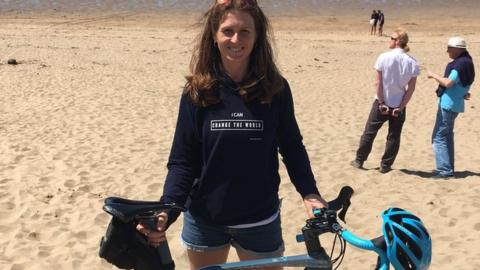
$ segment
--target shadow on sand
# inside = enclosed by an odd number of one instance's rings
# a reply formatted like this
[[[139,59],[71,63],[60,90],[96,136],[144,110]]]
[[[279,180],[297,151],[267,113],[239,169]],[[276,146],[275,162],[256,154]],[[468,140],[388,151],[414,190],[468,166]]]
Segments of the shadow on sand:
[[[435,175],[435,171],[420,171],[405,169],[400,169],[399,171],[409,175],[414,175],[418,176],[422,178],[431,178]],[[455,174],[454,179],[461,179],[466,178],[470,176],[480,176],[480,173],[476,172],[468,171],[469,170],[465,171],[456,171]]]

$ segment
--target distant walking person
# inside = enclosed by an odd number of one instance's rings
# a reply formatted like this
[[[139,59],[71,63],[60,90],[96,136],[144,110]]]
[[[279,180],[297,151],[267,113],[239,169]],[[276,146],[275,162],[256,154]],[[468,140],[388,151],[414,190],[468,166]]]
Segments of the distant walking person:
[[[373,9],[370,20],[371,30],[371,35],[376,35],[376,29],[378,21],[378,15],[375,9],[374,11]]]
[[[465,104],[464,100],[470,97],[469,91],[475,76],[474,66],[472,58],[468,52],[466,43],[464,39],[460,37],[451,37],[448,41],[447,53],[452,60],[446,67],[445,72],[443,77],[427,69],[427,76],[440,83],[436,93],[439,97],[438,109],[435,124],[432,135],[432,142],[435,154],[436,164],[436,171],[435,178],[446,178],[454,176],[454,122],[459,113],[463,113],[465,109]]]
[[[378,31],[378,36],[382,36],[383,34],[383,27],[385,20],[384,13],[380,10],[377,11],[378,19],[378,26],[379,24]]]
[[[376,71],[376,96],[374,101],[357,151],[355,160],[351,162],[351,165],[357,168],[363,168],[363,163],[368,157],[371,151],[373,143],[378,131],[382,126],[384,122],[388,121],[389,126],[385,151],[381,160],[379,171],[382,173],[386,173],[390,171],[399,150],[401,133],[404,122],[406,118],[406,106],[411,98],[416,86],[416,79],[420,72],[419,67],[415,60],[406,53],[410,50],[408,44],[408,35],[406,31],[402,29],[398,29],[393,32],[389,41],[389,45],[390,51],[383,53],[378,57],[374,67]]]

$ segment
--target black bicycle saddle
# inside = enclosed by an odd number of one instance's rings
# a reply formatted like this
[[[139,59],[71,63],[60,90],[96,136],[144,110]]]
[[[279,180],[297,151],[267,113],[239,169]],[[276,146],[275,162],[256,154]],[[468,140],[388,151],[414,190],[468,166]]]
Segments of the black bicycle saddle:
[[[144,217],[153,216],[157,212],[174,209],[181,211],[185,211],[184,207],[178,205],[174,203],[162,203],[158,201],[145,201],[131,200],[118,197],[107,197],[104,202],[103,210],[125,223],[131,222],[138,217]]]

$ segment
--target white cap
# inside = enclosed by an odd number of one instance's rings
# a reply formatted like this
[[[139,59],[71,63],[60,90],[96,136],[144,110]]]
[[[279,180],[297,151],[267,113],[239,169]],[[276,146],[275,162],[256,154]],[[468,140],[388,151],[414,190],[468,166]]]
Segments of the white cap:
[[[448,41],[448,47],[458,48],[462,48],[466,49],[467,47],[466,42],[463,38],[459,37],[450,37]]]

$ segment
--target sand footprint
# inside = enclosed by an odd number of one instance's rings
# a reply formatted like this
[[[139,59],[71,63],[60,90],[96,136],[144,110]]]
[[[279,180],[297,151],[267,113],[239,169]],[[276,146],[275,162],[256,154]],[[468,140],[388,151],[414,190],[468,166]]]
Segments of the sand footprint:
[[[87,232],[85,231],[81,231],[77,232],[71,232],[70,236],[71,235],[74,239],[80,240],[84,240],[87,239]]]
[[[12,210],[15,209],[15,203],[8,201],[6,202],[0,203],[0,209],[8,210]]]
[[[35,231],[30,231],[32,232],[27,233],[27,238],[32,241],[36,241],[40,240],[40,233]]]
[[[148,190],[161,190],[162,188],[162,183],[152,183],[154,184],[149,184],[148,186]]]
[[[86,171],[82,171],[77,174],[77,175],[81,177],[87,177],[91,174],[90,173]]]
[[[64,187],[68,188],[72,188],[75,187],[76,183],[76,181],[72,179],[67,179],[64,183]]]
[[[92,185],[88,184],[84,185],[83,185],[78,188],[78,191],[86,193],[90,193],[92,190]]]
[[[106,226],[108,223],[111,217],[109,214],[105,213],[100,213],[96,215],[94,219],[94,224],[100,226]]]
[[[448,208],[441,208],[439,211],[439,215],[442,217],[449,217],[448,210]]]
[[[19,264],[20,263],[15,263],[15,265],[14,263],[10,269],[11,270],[22,270],[26,269],[26,267],[27,263],[23,263]]]
[[[437,237],[437,241],[442,242],[453,242],[456,238],[456,236],[447,235],[443,235],[439,237]]]
[[[458,220],[456,218],[452,218],[448,223],[448,227],[455,227],[457,224]]]
[[[51,177],[41,177],[37,180],[41,183],[49,183],[51,181]]]
[[[1,233],[6,235],[9,234],[15,230],[15,229],[17,229],[12,226],[8,226],[10,225],[6,226],[0,225],[0,231],[3,232]]]
[[[22,155],[17,155],[14,160],[14,163],[17,164],[21,162],[21,160],[26,156]]]
[[[7,184],[15,180],[11,178],[3,178],[5,179],[1,179],[0,182],[0,186],[6,185]]]
[[[9,194],[1,193],[0,196],[5,199],[3,199],[3,202],[0,202],[0,215],[5,222],[9,217],[17,216],[13,214],[15,214],[16,204],[15,205],[14,200]]]
[[[72,263],[73,265],[73,269],[80,269],[80,268],[84,262],[84,261],[83,257],[82,259],[73,259]]]
[[[53,249],[52,247],[44,246],[39,246],[38,249],[39,249],[37,253],[38,256],[41,257],[49,257],[51,254],[52,249]]]
[[[451,248],[453,249],[451,250],[455,250],[463,245],[465,243],[462,241],[454,241],[450,243],[449,246]]]
[[[66,154],[65,152],[59,152],[55,154],[54,154],[52,158],[54,160],[61,160],[65,158]]]

